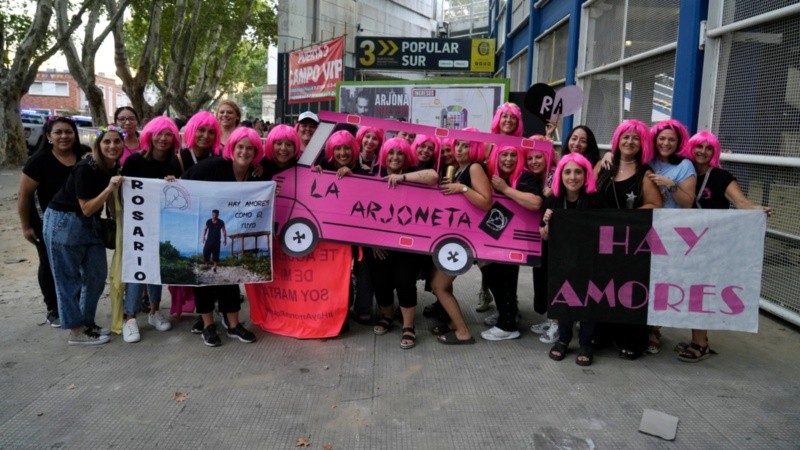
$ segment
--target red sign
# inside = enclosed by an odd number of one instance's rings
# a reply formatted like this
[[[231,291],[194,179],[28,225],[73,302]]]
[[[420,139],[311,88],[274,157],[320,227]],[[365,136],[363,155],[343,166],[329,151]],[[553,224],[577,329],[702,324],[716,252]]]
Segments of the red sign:
[[[289,62],[289,92],[288,97],[289,103],[297,103],[313,101],[335,100],[336,83],[343,80],[343,61],[345,40],[344,36],[299,50],[290,53]]]
[[[351,245],[322,241],[313,252],[303,257],[297,258],[290,257],[283,252],[279,243],[273,245],[274,278],[272,283],[254,284],[245,284],[250,310],[251,321],[264,330],[273,333],[302,339],[334,337],[338,335],[347,315],[351,274]]]

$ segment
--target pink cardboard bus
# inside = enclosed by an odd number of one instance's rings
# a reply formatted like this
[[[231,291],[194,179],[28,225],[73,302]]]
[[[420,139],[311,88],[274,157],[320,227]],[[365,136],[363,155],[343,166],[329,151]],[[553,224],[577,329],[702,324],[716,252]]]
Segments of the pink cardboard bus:
[[[552,146],[549,142],[483,133],[461,131],[339,113],[320,112],[321,123],[296,166],[278,174],[273,178],[281,187],[275,203],[275,218],[282,248],[289,255],[299,257],[310,253],[321,239],[432,255],[437,268],[448,274],[457,275],[465,273],[476,259],[511,264],[540,265],[541,239],[538,230],[541,213],[527,210],[501,194],[493,193],[493,203],[488,213],[474,206],[462,196],[444,196],[437,187],[404,182],[392,189],[378,176],[351,174],[339,179],[333,171],[314,172],[312,168],[336,122],[344,122],[398,131],[521,147],[552,152]]]

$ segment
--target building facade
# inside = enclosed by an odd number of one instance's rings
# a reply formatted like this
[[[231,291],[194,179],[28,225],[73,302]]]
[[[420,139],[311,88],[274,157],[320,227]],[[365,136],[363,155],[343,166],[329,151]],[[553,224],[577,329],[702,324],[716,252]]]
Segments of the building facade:
[[[698,0],[489,0],[489,36],[497,38],[497,76],[511,78],[511,91],[526,91],[533,83],[546,83],[556,88],[566,85],[579,85],[584,91],[582,110],[560,123],[561,135],[580,123],[589,126],[606,149],[616,126],[623,120],[636,118],[651,125],[669,116],[683,122],[691,132],[708,129],[719,137],[723,147],[722,164],[735,176],[746,195],[756,204],[769,205],[776,212],[768,222],[762,288],[762,307],[800,325],[800,279],[796,275],[800,260],[800,114],[800,1]]]
[[[69,72],[44,71],[37,74],[36,79],[22,99],[21,104],[23,109],[34,109],[55,114],[78,111],[83,115],[89,115],[88,103],[85,95]],[[113,113],[118,106],[130,105],[127,96],[113,78],[106,77],[101,74],[96,76],[96,84],[103,91],[109,123],[113,122]]]

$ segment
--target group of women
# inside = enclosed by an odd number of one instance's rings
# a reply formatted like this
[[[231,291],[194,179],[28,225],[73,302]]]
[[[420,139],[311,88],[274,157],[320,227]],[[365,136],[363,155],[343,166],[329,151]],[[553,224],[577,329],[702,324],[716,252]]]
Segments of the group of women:
[[[340,177],[356,174],[379,176],[392,187],[409,182],[439,186],[442,195],[460,195],[480,209],[489,210],[494,192],[502,194],[525,208],[544,212],[538,228],[544,240],[542,266],[534,269],[534,311],[547,314],[547,238],[558,231],[549,228],[553,210],[601,208],[730,208],[757,208],[742,193],[732,175],[719,167],[720,143],[712,133],[702,131],[690,138],[684,126],[673,119],[656,124],[651,130],[641,121],[629,120],[619,125],[612,136],[611,151],[602,159],[592,129],[578,125],[565,137],[560,160],[546,152],[457,140],[440,140],[432,136],[399,134],[387,139],[386,131],[369,127],[334,132],[327,140],[316,170],[333,170]],[[237,126],[242,115],[234,102],[221,102],[216,115],[203,111],[193,116],[184,129],[185,148],[181,148],[179,129],[166,116],[153,119],[138,133],[138,115],[128,106],[115,111],[116,125],[98,129],[94,147],[88,152],[78,143],[76,125],[68,118],[55,118],[46,125],[47,139],[23,168],[18,206],[24,237],[36,246],[40,257],[39,280],[51,325],[70,330],[69,344],[100,344],[108,341],[108,330],[95,324],[95,310],[106,279],[106,254],[99,233],[99,215],[123,180],[122,176],[235,182],[266,180],[297,163],[304,145],[296,126],[276,125],[266,137],[266,146],[255,130]],[[475,343],[453,291],[454,277],[434,268],[429,257],[373,247],[355,264],[358,286],[352,313],[357,322],[372,321],[373,296],[380,312],[372,325],[375,335],[386,335],[398,320],[401,324],[400,348],[407,349],[416,346],[417,281],[421,275],[437,299],[440,323],[431,330],[442,344],[458,345]],[[491,327],[480,334],[488,341],[520,338],[517,290],[519,265],[477,262],[483,277],[480,311],[494,298],[498,312],[484,320]],[[656,353],[660,346],[660,330],[643,326],[580,323],[577,365],[592,365],[596,343],[614,342],[621,358],[634,359],[645,352]],[[216,301],[229,337],[252,343],[256,337],[239,322],[240,299],[237,285],[194,288],[198,322],[192,327],[210,347],[220,345],[212,313]],[[142,292],[146,290],[150,299],[148,322],[162,332],[172,327],[159,311],[162,287],[129,284],[126,291],[123,333],[125,342],[137,342],[141,337],[136,320]],[[553,345],[547,355],[560,361],[568,354],[574,322],[547,320],[530,327],[545,342]],[[522,136],[523,125],[519,106],[508,103],[501,105],[491,126],[494,133]],[[707,358],[711,353],[706,330],[693,330],[691,342],[679,345],[679,359],[692,362]],[[392,305],[396,292],[400,314]]]

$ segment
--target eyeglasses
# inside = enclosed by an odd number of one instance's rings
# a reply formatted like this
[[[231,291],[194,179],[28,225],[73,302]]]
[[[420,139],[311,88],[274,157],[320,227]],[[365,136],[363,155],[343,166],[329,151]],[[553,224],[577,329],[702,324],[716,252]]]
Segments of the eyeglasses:
[[[119,117],[117,118],[117,122],[135,122],[137,121],[136,117],[130,116],[128,117]]]

